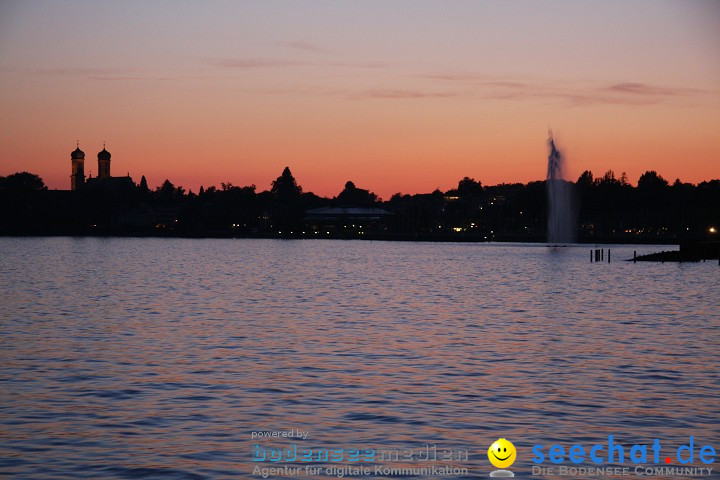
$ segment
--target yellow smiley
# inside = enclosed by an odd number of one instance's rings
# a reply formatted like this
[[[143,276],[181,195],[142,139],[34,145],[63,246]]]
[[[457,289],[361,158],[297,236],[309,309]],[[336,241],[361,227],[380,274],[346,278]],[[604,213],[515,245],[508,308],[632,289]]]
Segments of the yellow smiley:
[[[493,465],[498,468],[506,468],[512,465],[516,458],[516,450],[514,445],[509,441],[504,438],[499,438],[488,448],[488,458]]]

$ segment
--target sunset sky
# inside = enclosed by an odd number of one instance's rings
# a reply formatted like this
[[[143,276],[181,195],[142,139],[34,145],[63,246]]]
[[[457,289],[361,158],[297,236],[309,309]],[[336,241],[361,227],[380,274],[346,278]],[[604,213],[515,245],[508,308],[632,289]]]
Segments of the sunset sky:
[[[228,182],[266,189],[287,164],[303,188],[322,195],[336,195],[348,179],[388,199],[394,192],[413,193],[452,188],[465,175],[489,184],[544,179],[549,126],[569,163],[569,177],[574,180],[584,170],[626,172],[632,183],[646,170],[653,169],[672,182],[677,178],[691,183],[720,177],[720,2],[714,1],[288,1],[1,1],[0,6],[0,176],[23,170],[39,174],[50,188],[69,189],[70,155],[77,139],[86,154],[86,173],[97,174],[97,155],[105,140],[112,155],[112,175],[146,176],[151,188],[167,178],[188,190]]]

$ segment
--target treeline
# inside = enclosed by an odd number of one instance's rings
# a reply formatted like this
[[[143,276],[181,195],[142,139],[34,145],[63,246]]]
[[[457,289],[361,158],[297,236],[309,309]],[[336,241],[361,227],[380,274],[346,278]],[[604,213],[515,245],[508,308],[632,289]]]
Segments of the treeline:
[[[196,193],[174,185],[168,180],[152,191],[144,179],[135,188],[96,188],[73,191],[48,190],[39,176],[26,172],[0,177],[0,233],[7,235],[146,235],[244,237],[365,238],[475,241],[544,241],[547,234],[546,181],[486,186],[471,178],[463,178],[452,190],[410,195],[396,194],[384,201],[368,190],[356,187],[350,180],[335,197],[327,198],[304,192],[287,166],[267,191],[258,192],[255,185],[239,187],[229,183],[203,188]],[[624,174],[618,178],[611,170],[598,178],[587,170],[574,182],[569,182],[574,193],[572,209],[577,220],[577,240],[582,241],[674,242],[689,238],[715,238],[720,227],[720,179],[690,184],[677,180],[671,184],[652,170],[644,173],[633,187]]]

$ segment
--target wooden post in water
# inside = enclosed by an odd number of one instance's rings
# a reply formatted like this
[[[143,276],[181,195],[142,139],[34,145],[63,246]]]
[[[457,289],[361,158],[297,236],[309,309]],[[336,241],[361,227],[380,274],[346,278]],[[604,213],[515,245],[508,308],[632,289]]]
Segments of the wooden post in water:
[[[590,263],[594,262],[593,261],[593,252],[591,248],[590,255]]]
[[[608,263],[611,263],[611,256],[610,249],[608,249]]]
[[[637,255],[636,256],[636,251],[634,251],[633,258],[633,262],[636,263],[636,259]]]
[[[600,260],[603,261],[604,261],[604,249],[600,249]]]

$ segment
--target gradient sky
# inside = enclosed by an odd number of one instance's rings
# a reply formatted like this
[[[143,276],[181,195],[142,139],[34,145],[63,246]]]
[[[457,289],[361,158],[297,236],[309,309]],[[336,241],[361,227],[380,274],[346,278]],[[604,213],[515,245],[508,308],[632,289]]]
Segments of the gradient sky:
[[[387,198],[395,192],[412,193],[452,188],[465,175],[487,184],[539,180],[545,176],[547,128],[552,127],[569,164],[569,177],[574,180],[583,170],[627,172],[632,184],[645,170],[654,169],[669,180],[695,182],[720,177],[720,1],[333,1],[126,1],[120,2],[3,0],[0,4],[0,176],[24,170],[39,174],[50,188],[69,189],[70,157],[77,138],[86,154],[86,173],[97,174],[96,155],[105,140],[112,157],[112,175],[146,176],[151,187],[167,179],[188,189],[228,182],[266,189],[288,164],[303,188],[322,195],[336,195],[348,179]]]

